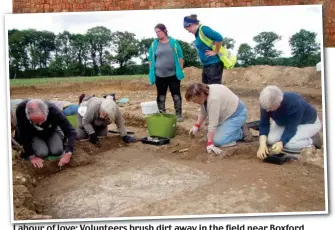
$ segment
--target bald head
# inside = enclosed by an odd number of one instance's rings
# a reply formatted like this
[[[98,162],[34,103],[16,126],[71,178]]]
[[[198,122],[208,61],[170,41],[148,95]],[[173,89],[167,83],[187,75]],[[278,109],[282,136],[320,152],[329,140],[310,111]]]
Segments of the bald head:
[[[48,107],[46,103],[40,99],[32,99],[28,101],[26,105],[26,113],[27,117],[33,124],[40,125],[47,119],[48,111]]]

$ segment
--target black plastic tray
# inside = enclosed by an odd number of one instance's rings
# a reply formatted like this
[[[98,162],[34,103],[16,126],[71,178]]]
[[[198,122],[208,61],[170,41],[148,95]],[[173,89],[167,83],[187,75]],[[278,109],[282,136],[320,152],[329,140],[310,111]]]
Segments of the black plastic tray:
[[[144,144],[159,145],[165,145],[170,143],[170,139],[169,138],[153,136],[149,136],[151,137],[145,137],[139,140]],[[149,139],[156,139],[156,141],[152,140]]]
[[[292,160],[296,160],[298,159],[294,156],[287,155],[287,154],[280,153],[278,154],[271,155],[264,159],[263,162],[276,164],[281,165],[282,165],[286,162]]]

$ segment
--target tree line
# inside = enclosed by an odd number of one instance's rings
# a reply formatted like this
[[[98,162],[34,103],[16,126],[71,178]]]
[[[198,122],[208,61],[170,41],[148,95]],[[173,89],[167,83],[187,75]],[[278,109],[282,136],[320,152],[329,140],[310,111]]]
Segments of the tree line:
[[[66,31],[58,34],[48,31],[39,31],[34,29],[22,30],[13,29],[8,31],[9,61],[10,78],[58,77],[77,76],[118,75],[148,74],[148,49],[155,38],[149,38],[137,39],[135,33],[117,31],[113,32],[107,28],[102,26],[98,26],[87,30],[86,34],[77,34]],[[291,49],[292,56],[288,58],[284,58],[280,57],[283,52],[275,49],[275,44],[282,38],[274,32],[262,32],[253,38],[256,44],[254,48],[246,43],[240,45],[238,49],[238,62],[235,67],[246,67],[252,65],[279,65],[303,67],[308,66],[313,66],[321,60],[319,44],[316,41],[316,33],[310,32],[305,30],[301,30],[292,36],[289,41]],[[196,49],[193,44],[178,40],[182,48],[184,56],[185,67],[193,66],[197,67],[201,66]],[[235,45],[235,39],[226,37],[222,45],[229,49],[233,49]],[[137,57],[142,63],[138,64],[132,60]]]

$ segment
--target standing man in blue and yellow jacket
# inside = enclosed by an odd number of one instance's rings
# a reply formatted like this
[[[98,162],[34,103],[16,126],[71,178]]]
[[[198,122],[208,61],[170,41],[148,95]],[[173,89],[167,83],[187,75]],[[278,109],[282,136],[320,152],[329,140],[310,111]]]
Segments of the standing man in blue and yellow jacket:
[[[178,42],[174,39],[169,36],[165,25],[161,24],[155,25],[155,31],[158,38],[154,40],[152,44],[149,49],[149,53],[148,58],[150,71],[149,72],[149,80],[150,84],[156,84],[157,90],[157,102],[159,110],[165,113],[165,105],[167,90],[169,88],[174,102],[174,106],[177,117],[178,122],[183,122],[182,111],[182,99],[180,91],[180,85],[181,81],[184,77],[183,66],[184,66],[183,53],[181,48]]]
[[[207,84],[221,84],[224,65],[228,69],[232,68],[236,62],[236,57],[232,56],[226,48],[222,46],[223,42],[223,38],[222,35],[207,26],[200,25],[196,15],[192,15],[184,17],[184,28],[189,32],[195,35],[195,45],[197,49],[200,60],[203,66],[202,79],[202,83]]]

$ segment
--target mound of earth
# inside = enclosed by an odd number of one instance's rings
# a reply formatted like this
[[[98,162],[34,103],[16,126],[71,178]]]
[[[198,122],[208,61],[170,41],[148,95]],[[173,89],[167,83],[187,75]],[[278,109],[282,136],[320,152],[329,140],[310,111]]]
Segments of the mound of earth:
[[[315,67],[310,67],[302,68],[282,66],[274,66],[259,65],[255,66],[251,66],[246,68],[235,68],[231,70],[224,70],[223,76],[223,80],[225,85],[229,85],[241,83],[251,85],[257,86],[273,84],[278,85],[282,87],[295,87],[312,88],[321,89],[321,72],[317,72]],[[201,77],[202,70],[200,68],[192,67],[188,67],[184,69],[185,75],[185,79],[187,82],[194,81],[199,81]]]
[[[202,73],[202,69],[195,67],[191,66],[193,67],[188,67],[184,68],[185,80],[186,82],[199,81],[201,79]]]

